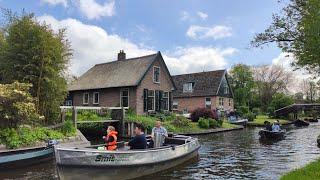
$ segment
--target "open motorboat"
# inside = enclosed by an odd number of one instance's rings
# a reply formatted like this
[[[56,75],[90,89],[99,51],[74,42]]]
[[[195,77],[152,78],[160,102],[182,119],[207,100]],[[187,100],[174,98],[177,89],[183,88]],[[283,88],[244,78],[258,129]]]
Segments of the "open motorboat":
[[[123,143],[118,143],[118,150],[114,151],[100,150],[96,150],[99,145],[80,148],[74,147],[68,147],[57,145],[54,147],[56,162],[58,166],[58,171],[60,179],[130,179],[139,177],[161,171],[178,165],[198,155],[198,150],[200,146],[198,139],[192,137],[179,135],[175,135],[172,137],[166,138],[163,146],[155,148],[136,150],[129,150]]]
[[[283,130],[279,131],[280,132],[275,132],[263,129],[259,131],[259,134],[261,139],[274,140],[278,140],[284,138],[285,132],[287,131]]]
[[[244,119],[238,118],[235,116],[231,116],[228,118],[228,122],[232,124],[240,125],[244,125],[244,126],[248,123],[248,119]]]

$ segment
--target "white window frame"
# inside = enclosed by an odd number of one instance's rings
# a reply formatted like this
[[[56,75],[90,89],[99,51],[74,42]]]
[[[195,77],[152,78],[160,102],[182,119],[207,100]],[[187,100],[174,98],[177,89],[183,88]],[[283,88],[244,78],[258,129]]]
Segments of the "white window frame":
[[[184,83],[183,86],[183,93],[192,93],[194,88],[194,83],[190,82],[186,82],[188,83]]]
[[[160,73],[161,75],[160,67],[158,66],[153,66],[153,82],[156,83],[160,83]],[[159,69],[158,81],[155,80],[155,69]]]
[[[179,102],[174,100],[172,106],[173,111],[174,110],[178,110],[178,108]],[[176,104],[177,108],[174,108]]]
[[[207,103],[208,101],[209,102],[208,100],[207,102],[207,99],[208,98],[210,99],[210,108],[212,107],[212,102],[211,97],[210,97],[205,97],[205,108],[207,108]],[[208,104],[208,105],[209,105],[209,104]]]
[[[224,98],[223,97],[219,97],[219,106],[224,106]],[[221,104],[221,102],[222,102],[222,103]]]
[[[224,87],[224,94],[229,94],[229,88],[228,84],[225,84]]]
[[[89,103],[90,96],[88,92],[84,93],[83,94],[83,103],[84,105],[88,105]],[[85,96],[88,95],[87,102],[85,102]]]
[[[148,90],[148,99],[152,97],[153,97],[153,105],[152,109],[149,109],[149,105],[147,101],[148,108],[148,112],[152,112],[155,111],[155,90]],[[153,96],[149,96],[149,92],[150,92],[153,91]]]
[[[100,101],[100,96],[99,92],[94,92],[93,95],[93,104],[98,105]],[[95,102],[95,95],[98,94],[98,102]]]
[[[67,100],[66,102],[66,106],[72,106],[72,100]]]
[[[165,111],[169,111],[169,92],[165,91],[163,94],[163,99],[167,99],[167,109],[162,109]],[[164,97],[164,94],[167,93],[167,97]]]
[[[130,104],[129,106],[130,102],[129,99],[130,101],[130,92],[128,88],[124,88],[126,89],[121,89],[120,92],[120,107],[129,108]],[[123,96],[122,93],[124,91],[128,91],[128,97],[127,95],[128,99],[128,106],[127,107],[123,106],[122,105],[122,97],[126,97],[127,96]]]

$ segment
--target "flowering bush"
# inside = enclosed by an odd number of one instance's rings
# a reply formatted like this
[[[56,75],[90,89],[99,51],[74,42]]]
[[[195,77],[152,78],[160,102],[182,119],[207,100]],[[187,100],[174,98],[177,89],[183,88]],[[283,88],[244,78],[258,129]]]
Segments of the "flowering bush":
[[[0,84],[0,125],[7,127],[16,127],[20,124],[31,124],[38,123],[42,117],[36,112],[35,99],[31,96],[29,92],[30,84],[29,84],[15,82],[11,84]]]
[[[192,112],[190,116],[190,117],[193,122],[197,122],[201,117],[204,118],[218,119],[218,116],[215,110],[212,111],[211,109],[203,108],[198,108],[193,111]]]

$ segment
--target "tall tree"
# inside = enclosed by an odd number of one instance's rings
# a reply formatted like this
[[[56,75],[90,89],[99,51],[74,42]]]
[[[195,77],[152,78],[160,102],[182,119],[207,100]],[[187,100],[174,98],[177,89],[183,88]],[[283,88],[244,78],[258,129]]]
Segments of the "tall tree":
[[[291,73],[287,71],[282,67],[277,65],[265,65],[263,66],[255,67],[254,70],[254,78],[256,82],[256,85],[259,99],[260,99],[262,107],[266,111],[272,100],[272,98],[276,93],[287,92],[287,88],[292,79],[292,73]]]
[[[234,93],[235,103],[236,106],[249,106],[250,101],[252,98],[252,90],[254,86],[254,82],[253,75],[251,68],[249,66],[242,64],[237,64],[231,68],[230,73],[229,71],[231,84]]]
[[[257,34],[251,43],[255,47],[259,47],[269,43],[275,43],[285,52],[293,53],[296,59],[296,61],[292,64],[299,68],[305,68],[310,72],[314,74],[320,74],[320,14],[319,16],[320,9],[320,5],[319,0],[290,0],[290,2],[287,6],[283,8],[281,14],[273,14],[273,21],[271,25],[262,33]]]
[[[30,83],[33,85],[30,91],[33,97],[37,99],[36,106],[38,113],[45,116],[47,122],[53,122],[57,119],[59,112],[59,106],[64,100],[67,92],[66,81],[63,76],[65,73],[69,60],[72,55],[69,44],[65,37],[65,30],[60,30],[56,34],[47,24],[40,24],[35,18],[33,14],[25,14],[18,16],[10,14],[5,30],[5,38],[7,45],[3,60],[6,65],[5,72],[5,77],[4,81],[7,83],[11,83],[15,81]]]

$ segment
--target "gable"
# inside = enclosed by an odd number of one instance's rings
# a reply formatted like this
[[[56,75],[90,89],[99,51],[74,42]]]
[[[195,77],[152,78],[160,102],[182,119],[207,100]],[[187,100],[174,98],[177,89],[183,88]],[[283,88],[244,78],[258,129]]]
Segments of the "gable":
[[[177,89],[174,92],[173,96],[176,97],[183,97],[204,96],[213,96],[217,95],[219,88],[219,87],[221,80],[225,73],[225,70],[216,70],[218,71],[213,71],[196,73],[179,75],[173,76],[173,79]],[[192,92],[184,93],[183,90],[183,85],[186,83],[190,83],[191,81],[194,85],[194,88]]]
[[[230,85],[227,79],[227,74],[225,74],[221,79],[221,80],[217,94],[219,96],[225,97],[229,97],[232,98],[233,96],[232,90]]]

